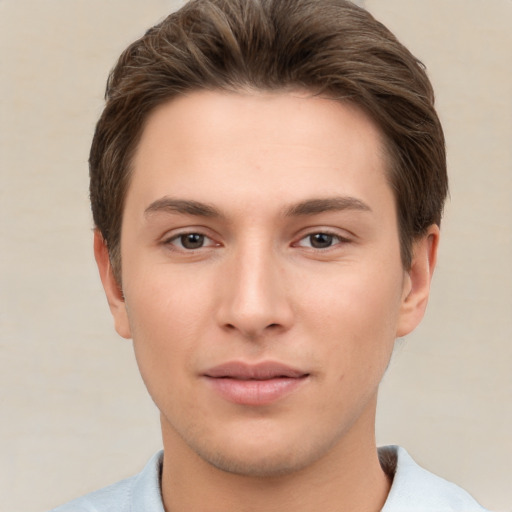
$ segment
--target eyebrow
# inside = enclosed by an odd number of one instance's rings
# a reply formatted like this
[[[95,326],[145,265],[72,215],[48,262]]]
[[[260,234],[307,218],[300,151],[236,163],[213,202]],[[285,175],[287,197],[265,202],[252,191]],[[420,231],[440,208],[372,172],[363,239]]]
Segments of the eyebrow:
[[[348,196],[337,196],[337,197],[313,199],[300,202],[287,208],[285,211],[285,216],[291,217],[313,215],[331,211],[355,210],[359,211],[372,212],[371,208],[364,202],[356,198]]]
[[[287,207],[284,211],[284,217],[293,217],[313,215],[331,211],[353,210],[371,212],[371,208],[364,202],[356,198],[348,196],[336,196],[338,197],[312,199],[300,202]],[[163,197],[151,203],[145,210],[144,214],[146,216],[159,212],[174,213],[211,218],[220,218],[224,216],[217,208],[211,205],[193,200],[175,199],[168,197]]]
[[[175,199],[168,197],[163,197],[150,204],[145,210],[144,214],[147,216],[153,213],[162,212],[185,214],[195,216],[215,218],[223,216],[217,208],[207,204],[192,200]]]

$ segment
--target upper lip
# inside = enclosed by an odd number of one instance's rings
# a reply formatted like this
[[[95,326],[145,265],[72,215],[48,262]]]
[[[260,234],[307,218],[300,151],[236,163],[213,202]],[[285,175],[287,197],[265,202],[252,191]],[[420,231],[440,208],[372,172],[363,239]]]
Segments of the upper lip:
[[[303,371],[278,362],[269,361],[253,364],[237,361],[232,361],[214,367],[207,370],[204,374],[206,377],[217,378],[230,378],[242,380],[268,380],[278,378],[298,378],[308,376],[308,372]]]

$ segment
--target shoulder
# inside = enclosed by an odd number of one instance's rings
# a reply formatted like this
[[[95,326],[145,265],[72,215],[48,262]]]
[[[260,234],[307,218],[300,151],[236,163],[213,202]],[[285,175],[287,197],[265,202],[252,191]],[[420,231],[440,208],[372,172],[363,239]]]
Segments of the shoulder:
[[[159,452],[152,457],[141,473],[112,485],[86,495],[54,509],[50,512],[129,512],[133,510],[143,510],[147,512],[164,512],[160,489],[160,476],[163,452]]]
[[[457,485],[431,473],[418,465],[412,458],[405,449],[397,446],[388,446],[379,449],[379,455],[384,468],[393,475],[393,483],[385,505],[381,512],[486,512],[471,495]]]
[[[135,477],[131,477],[114,484],[76,499],[68,503],[54,509],[50,512],[114,512],[128,512],[130,509],[130,497],[132,493],[133,482]]]

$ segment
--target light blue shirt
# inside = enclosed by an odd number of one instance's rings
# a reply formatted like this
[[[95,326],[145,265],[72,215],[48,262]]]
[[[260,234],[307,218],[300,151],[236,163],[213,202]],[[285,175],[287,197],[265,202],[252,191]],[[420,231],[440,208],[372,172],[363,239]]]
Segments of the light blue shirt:
[[[382,512],[487,512],[468,493],[456,485],[431,473],[417,465],[404,448],[396,446],[379,447],[379,455],[385,463],[387,472],[394,473],[392,486]],[[140,474],[84,496],[51,511],[52,512],[164,512],[160,488],[160,478],[163,456],[162,450],[149,461]]]

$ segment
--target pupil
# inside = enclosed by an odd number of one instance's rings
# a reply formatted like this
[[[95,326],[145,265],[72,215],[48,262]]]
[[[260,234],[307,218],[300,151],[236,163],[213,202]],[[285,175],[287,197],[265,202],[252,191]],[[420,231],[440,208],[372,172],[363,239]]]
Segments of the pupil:
[[[204,235],[199,234],[195,233],[184,235],[181,238],[181,242],[183,246],[187,249],[196,249],[202,247],[204,242]]]
[[[333,236],[328,234],[322,233],[316,233],[318,234],[311,235],[310,238],[311,243],[312,247],[317,248],[324,248],[332,246]]]

